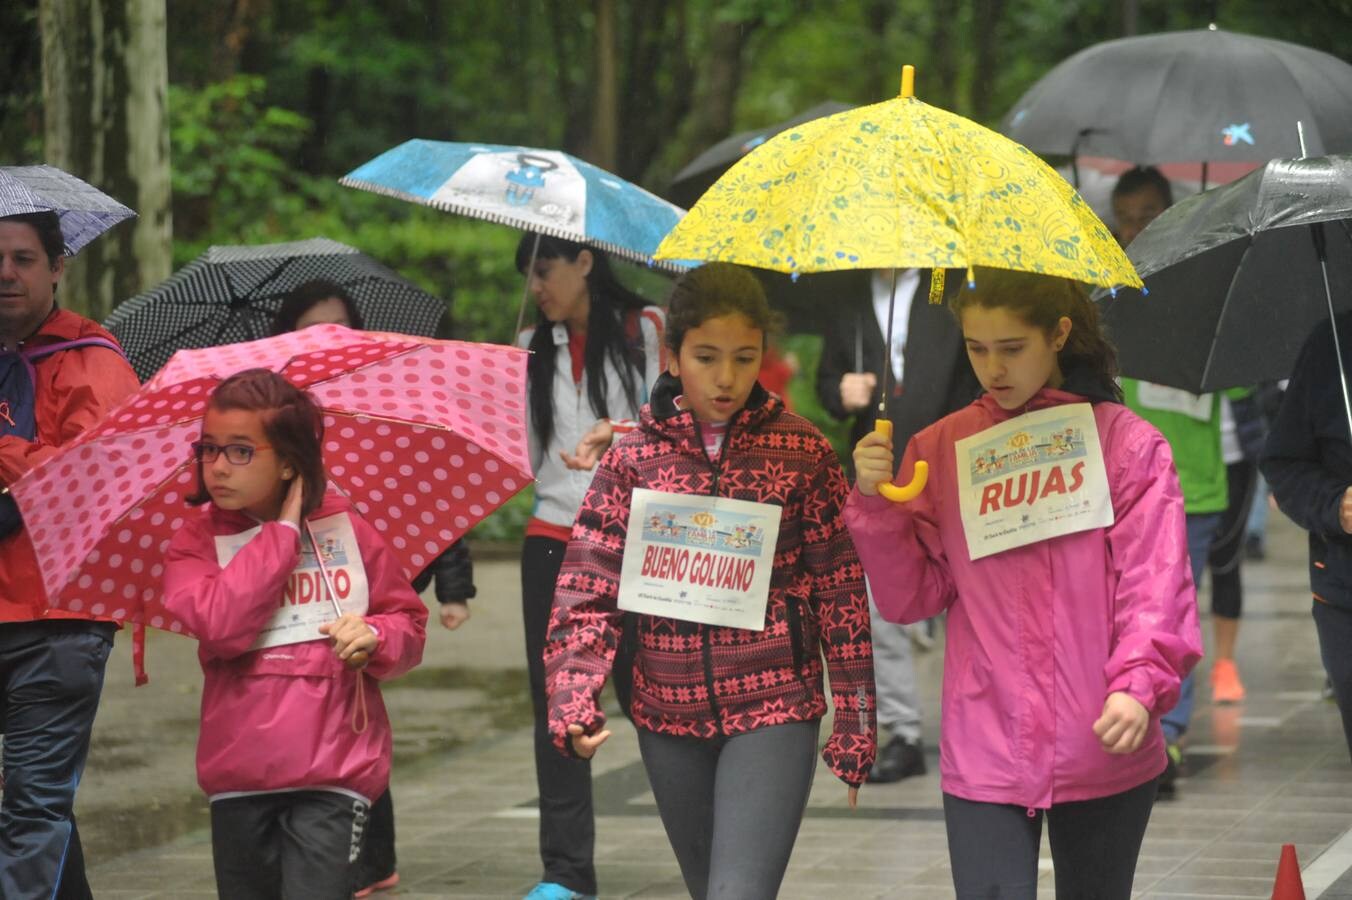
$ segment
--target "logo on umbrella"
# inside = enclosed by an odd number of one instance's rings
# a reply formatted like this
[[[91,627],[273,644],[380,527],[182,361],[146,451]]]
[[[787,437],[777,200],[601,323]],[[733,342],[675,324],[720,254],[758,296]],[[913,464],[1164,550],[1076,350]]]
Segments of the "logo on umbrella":
[[[1227,146],[1234,146],[1240,142],[1254,145],[1255,141],[1251,133],[1251,124],[1246,122],[1241,124],[1232,124],[1222,129],[1223,143]]]
[[[556,162],[547,158],[528,154],[517,154],[519,168],[507,174],[506,178],[509,183],[505,192],[505,200],[509,205],[523,206],[528,205],[534,196],[536,189],[544,187],[546,173],[559,167]]]

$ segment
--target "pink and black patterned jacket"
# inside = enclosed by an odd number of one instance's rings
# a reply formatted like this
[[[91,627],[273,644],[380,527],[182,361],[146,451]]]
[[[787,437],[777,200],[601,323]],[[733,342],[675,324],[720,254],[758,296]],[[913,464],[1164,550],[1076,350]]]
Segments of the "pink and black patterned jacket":
[[[716,495],[783,506],[764,631],[705,625],[649,615],[636,615],[638,640],[633,679],[632,713],[635,724],[655,732],[709,739],[773,725],[821,718],[827,709],[822,680],[824,651],[837,715],[822,757],[840,778],[853,786],[862,783],[875,757],[875,703],[869,611],[860,562],[839,514],[849,490],[831,445],[810,422],[788,411],[757,384],[746,406],[733,419],[717,462],[711,463],[693,415],[674,406],[680,382],[663,375],[642,412],[640,428],[617,442],[601,461],[577,517],[557,585],[545,655],[551,735],[562,753],[572,752],[565,738],[567,725],[577,723],[594,733],[606,720],[596,700],[613,663],[624,617],[616,602],[632,489],[638,487],[671,493]]]

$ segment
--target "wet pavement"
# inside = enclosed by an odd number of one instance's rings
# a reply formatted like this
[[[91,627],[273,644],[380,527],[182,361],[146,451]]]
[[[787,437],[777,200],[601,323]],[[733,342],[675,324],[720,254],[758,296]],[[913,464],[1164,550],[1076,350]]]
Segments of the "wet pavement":
[[[1274,516],[1266,562],[1245,564],[1246,601],[1237,659],[1249,694],[1245,704],[1220,708],[1209,703],[1209,662],[1201,664],[1197,708],[1177,799],[1156,804],[1136,877],[1137,896],[1156,898],[1269,897],[1282,843],[1295,843],[1304,871],[1307,897],[1352,898],[1352,766],[1335,708],[1319,696],[1323,680],[1309,608],[1303,532]],[[473,619],[460,631],[448,634],[433,623],[424,666],[385,691],[395,730],[394,792],[401,886],[381,896],[409,898],[520,898],[537,880],[535,789],[521,631],[517,564],[507,561],[478,561]],[[118,641],[77,806],[96,898],[215,897],[205,801],[196,788],[192,762],[201,679],[192,641],[153,632],[148,653],[151,685],[131,688],[128,639]],[[821,765],[781,897],[819,897],[828,891],[849,897],[952,898],[938,782],[937,707],[943,653],[938,649],[916,656],[925,700],[929,774],[893,785],[865,786],[857,812],[846,809],[844,788]],[[677,898],[686,896],[643,774],[633,730],[622,723],[596,759],[597,866],[603,897]],[[1041,897],[1053,897],[1050,858],[1044,843]]]

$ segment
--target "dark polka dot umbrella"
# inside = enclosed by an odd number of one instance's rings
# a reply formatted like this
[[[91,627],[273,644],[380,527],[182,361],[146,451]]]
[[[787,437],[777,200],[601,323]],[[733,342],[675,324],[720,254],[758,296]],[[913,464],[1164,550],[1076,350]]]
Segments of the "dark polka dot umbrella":
[[[120,340],[136,373],[143,380],[150,378],[177,350],[209,347],[267,337],[274,314],[289,291],[307,281],[321,277],[338,283],[353,297],[369,330],[432,336],[447,308],[443,300],[427,293],[353,247],[323,237],[296,242],[248,246],[214,246],[159,285],[120,304],[103,324]]]

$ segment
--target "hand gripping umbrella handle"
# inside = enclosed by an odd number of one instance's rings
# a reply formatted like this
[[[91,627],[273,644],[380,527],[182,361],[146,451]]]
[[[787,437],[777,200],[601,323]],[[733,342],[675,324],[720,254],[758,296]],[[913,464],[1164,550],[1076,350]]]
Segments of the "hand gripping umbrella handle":
[[[922,460],[915,463],[912,480],[907,484],[900,487],[890,482],[880,483],[877,487],[880,495],[893,502],[907,502],[916,498],[923,490],[927,483],[928,477],[928,463]],[[880,418],[875,421],[875,433],[890,438],[893,432],[893,424],[889,419]]]

